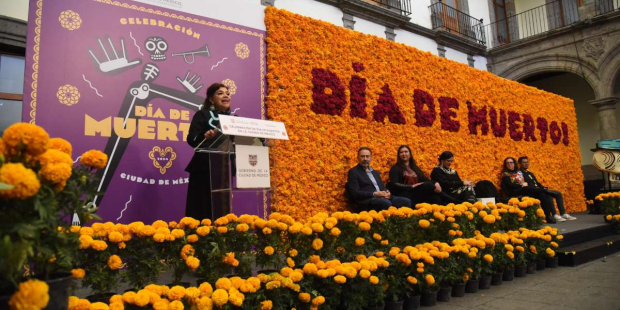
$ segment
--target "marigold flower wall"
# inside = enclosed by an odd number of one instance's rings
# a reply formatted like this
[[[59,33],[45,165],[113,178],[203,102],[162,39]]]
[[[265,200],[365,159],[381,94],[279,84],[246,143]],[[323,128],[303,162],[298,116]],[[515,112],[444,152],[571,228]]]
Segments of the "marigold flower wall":
[[[278,142],[272,150],[273,184],[277,189],[273,202],[273,210],[304,218],[321,211],[332,212],[345,209],[344,186],[348,169],[357,164],[356,150],[363,145],[373,149],[372,167],[382,173],[383,181],[388,182],[388,170],[395,162],[398,145],[405,144],[411,147],[415,159],[427,176],[437,163],[437,155],[448,149],[455,154],[455,167],[462,179],[490,180],[499,187],[503,158],[529,156],[531,169],[544,186],[563,192],[567,212],[585,210],[576,117],[572,100],[498,77],[488,72],[475,69],[405,45],[356,32],[268,6],[265,19],[268,33],[268,118],[286,123],[290,140]]]

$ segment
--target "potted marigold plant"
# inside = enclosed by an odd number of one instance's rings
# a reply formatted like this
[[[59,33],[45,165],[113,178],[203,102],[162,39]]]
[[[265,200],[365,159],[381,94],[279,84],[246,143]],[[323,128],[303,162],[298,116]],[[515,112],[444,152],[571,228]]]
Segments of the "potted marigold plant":
[[[96,217],[90,203],[97,194],[93,170],[105,167],[108,157],[100,151],[89,151],[81,155],[80,165],[74,165],[71,143],[59,138],[50,139],[48,133],[39,126],[23,123],[17,123],[6,129],[0,141],[0,216],[2,220],[0,227],[1,242],[0,249],[0,295],[12,294],[16,290],[19,283],[29,278],[37,278],[48,282],[51,296],[47,308],[67,307],[68,289],[71,281],[70,272],[74,266],[80,241],[75,229],[71,228],[72,215],[74,220],[84,223]]]

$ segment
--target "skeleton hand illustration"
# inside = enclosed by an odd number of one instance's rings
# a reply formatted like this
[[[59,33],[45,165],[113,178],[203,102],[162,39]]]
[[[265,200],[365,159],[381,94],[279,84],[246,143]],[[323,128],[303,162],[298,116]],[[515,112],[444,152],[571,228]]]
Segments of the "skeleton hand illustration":
[[[195,74],[188,80],[189,74],[190,76],[190,71],[188,71],[184,79],[182,80],[178,77],[176,78],[178,82],[182,85],[189,91],[194,94],[200,89],[203,87],[203,83],[196,88],[195,85],[201,79],[200,75],[194,82],[194,79],[198,76]]]
[[[126,57],[126,52],[124,44],[124,41],[121,37],[122,53],[122,57],[119,57],[115,48],[110,38],[108,38],[109,43],[111,48],[114,53],[115,59],[111,59],[102,42],[100,38],[98,41],[108,61],[100,62],[97,58],[89,48],[89,52],[94,60],[99,64],[99,70],[105,73],[111,72],[123,69],[132,67],[141,63],[141,59],[137,59],[131,62],[128,61]]]

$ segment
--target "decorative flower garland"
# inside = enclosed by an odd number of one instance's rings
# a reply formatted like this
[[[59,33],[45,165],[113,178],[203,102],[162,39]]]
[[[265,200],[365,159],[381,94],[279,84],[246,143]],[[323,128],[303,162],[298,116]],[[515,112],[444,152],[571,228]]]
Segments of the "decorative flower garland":
[[[401,143],[409,145],[418,164],[427,174],[436,163],[436,155],[448,149],[455,154],[455,167],[463,177],[475,180],[490,180],[499,186],[503,158],[529,156],[532,168],[542,182],[563,193],[568,213],[584,210],[582,178],[573,174],[581,165],[574,103],[569,99],[542,91],[403,45],[269,7],[266,11],[269,80],[268,118],[286,123],[291,140],[277,144],[271,154],[278,174],[272,209],[301,219],[322,211],[331,212],[346,209],[344,186],[348,169],[356,165],[356,150],[363,145],[373,149],[372,167],[387,181],[387,173],[396,160],[396,150]],[[562,157],[547,155],[562,153]]]

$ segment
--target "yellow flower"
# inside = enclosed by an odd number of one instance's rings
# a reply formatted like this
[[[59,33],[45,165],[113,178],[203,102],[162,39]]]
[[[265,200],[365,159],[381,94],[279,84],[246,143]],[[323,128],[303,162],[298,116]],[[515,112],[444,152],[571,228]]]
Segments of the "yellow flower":
[[[186,264],[190,269],[195,271],[200,265],[200,260],[192,256],[191,256],[187,258],[186,263]]]
[[[113,255],[111,256],[110,256],[107,263],[108,267],[112,270],[118,270],[118,269],[122,268],[122,262],[121,258],[117,255]]]
[[[114,232],[110,232],[108,235],[108,240],[111,242],[116,243],[123,242],[124,238],[123,234],[119,232],[115,231]]]
[[[48,133],[40,126],[24,123],[17,123],[8,127],[4,132],[2,138],[9,154],[18,154],[23,149],[30,155],[35,156],[43,153],[48,150],[49,138]]]
[[[173,300],[168,306],[168,310],[183,310],[184,308],[184,306],[182,302],[178,300]]]
[[[94,240],[91,245],[92,248],[97,251],[102,251],[106,250],[108,246],[106,242],[101,240]]]
[[[321,296],[318,296],[313,299],[312,300],[312,305],[317,306],[318,306],[322,305],[325,301],[325,297]]]
[[[361,270],[360,270],[359,274],[361,278],[366,279],[370,277],[371,276],[371,272],[369,270],[363,269]]]
[[[197,228],[196,233],[200,236],[205,236],[209,234],[210,232],[210,228],[207,226],[202,226]],[[173,232],[175,231],[174,229]]]
[[[495,216],[491,215],[487,215],[483,217],[483,221],[488,224],[492,224],[494,223],[496,219]]]
[[[213,302],[216,306],[220,307],[228,303],[229,296],[227,291],[223,289],[218,289],[213,292],[212,297]]]
[[[319,250],[323,247],[323,242],[322,240],[317,238],[318,239],[314,239],[314,241],[312,243],[312,248],[318,251]]]
[[[371,284],[375,285],[379,283],[379,278],[375,276],[370,276],[369,281]]]
[[[70,142],[62,138],[51,138],[49,141],[49,148],[53,150],[57,150],[62,152],[70,156],[73,149]]]
[[[425,280],[426,282],[429,286],[434,284],[435,283],[435,279],[432,274],[428,274],[425,276]]]
[[[21,163],[5,163],[0,169],[0,182],[14,186],[12,189],[4,190],[0,190],[0,198],[13,199],[25,199],[34,196],[39,191],[40,183],[34,171],[27,168]]]
[[[71,272],[74,278],[79,279],[80,279],[84,278],[85,274],[85,273],[84,269],[80,268],[76,268],[78,269],[72,269]]]
[[[355,239],[355,242],[356,246],[361,246],[365,244],[365,240],[366,239],[362,238],[359,237]]]
[[[48,304],[50,298],[48,294],[49,290],[48,284],[39,280],[27,280],[27,281],[20,283],[18,289],[11,297],[8,304],[11,310],[33,310],[44,309]]]
[[[108,310],[109,308],[110,307],[106,304],[102,302],[95,302],[90,305],[90,310]]]
[[[221,278],[217,280],[215,284],[216,289],[222,289],[228,291],[232,286],[232,282],[227,278]]]
[[[261,310],[271,310],[273,307],[273,302],[270,300],[266,300],[262,302],[261,303]]]
[[[300,293],[298,296],[298,298],[301,302],[306,303],[310,302],[311,298],[311,295],[308,293]]]
[[[407,280],[409,283],[414,285],[418,283],[418,282],[417,278],[410,276],[409,277],[408,275]]]
[[[370,224],[369,224],[365,222],[361,222],[363,223],[359,223],[359,229],[362,231],[369,231],[371,228]]]
[[[484,260],[488,263],[492,263],[493,261],[493,256],[489,254],[485,254],[483,257]]]
[[[185,288],[181,286],[174,286],[168,290],[167,295],[168,299],[173,300],[181,300],[185,295]]]
[[[198,235],[194,234],[187,236],[187,241],[190,243],[194,243],[198,241]]]
[[[346,277],[339,275],[334,277],[334,281],[337,283],[342,284],[346,283]]]
[[[275,251],[273,247],[269,246],[268,246],[264,248],[264,253],[268,255],[273,255]]]
[[[249,230],[249,226],[247,224],[243,223],[236,226],[236,231],[241,232],[247,232]]]
[[[428,228],[430,226],[430,222],[427,220],[419,220],[419,226],[422,228]]]
[[[80,159],[80,163],[85,166],[96,169],[101,169],[105,167],[107,163],[108,158],[106,154],[100,151],[96,150],[91,150],[82,154]]]
[[[201,296],[205,296],[209,297],[212,295],[213,291],[213,289],[211,285],[208,282],[204,282],[200,284],[199,289],[201,292]]]

